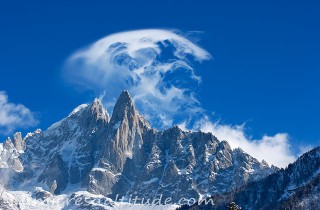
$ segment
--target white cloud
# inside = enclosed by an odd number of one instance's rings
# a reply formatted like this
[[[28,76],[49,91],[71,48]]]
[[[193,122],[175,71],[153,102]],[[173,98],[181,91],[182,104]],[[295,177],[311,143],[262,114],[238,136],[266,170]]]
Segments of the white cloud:
[[[291,152],[287,133],[280,133],[273,136],[266,135],[257,140],[246,137],[243,126],[231,126],[212,122],[205,116],[206,112],[202,107],[196,96],[201,79],[195,72],[195,65],[199,62],[210,59],[210,54],[177,32],[168,30],[151,29],[149,30],[138,30],[113,34],[103,38],[83,49],[76,52],[67,60],[64,73],[67,79],[74,84],[93,90],[97,95],[104,96],[109,111],[111,111],[116,99],[122,90],[127,89],[133,97],[140,112],[157,128],[165,128],[180,123],[184,120],[191,118],[191,122],[179,124],[185,128],[190,127],[212,133],[222,140],[227,140],[233,148],[240,147],[254,157],[260,160],[264,159],[269,163],[282,167],[295,160],[295,156]]]
[[[3,134],[7,135],[8,134],[17,128],[24,128],[32,126],[35,126],[38,122],[34,115],[35,114],[28,109],[28,108],[21,104],[15,104],[8,101],[8,97],[5,91],[0,91],[0,133]]]
[[[162,128],[167,127],[174,123],[172,119],[177,119],[180,115],[202,111],[198,101],[194,96],[194,90],[190,85],[198,86],[201,81],[200,77],[196,75],[191,64],[205,60],[210,59],[210,54],[178,33],[169,30],[151,29],[125,32],[114,34],[101,39],[84,49],[78,51],[71,56],[67,61],[65,67],[65,75],[69,81],[77,85],[94,90],[98,96],[104,93],[104,99],[108,102],[109,110],[111,112],[113,103],[123,89],[127,89],[133,97],[138,108],[155,127]]]
[[[260,161],[264,160],[273,165],[280,167],[286,167],[290,163],[296,160],[296,156],[292,153],[288,133],[279,133],[272,136],[265,135],[260,139],[253,139],[246,136],[244,129],[244,125],[235,125],[237,126],[224,125],[220,123],[215,123],[211,121],[206,117],[197,122],[192,129],[201,130],[205,132],[210,132],[214,135],[220,140],[227,140],[232,148],[236,148],[240,147],[246,152]],[[182,124],[180,127],[186,129],[186,124]]]

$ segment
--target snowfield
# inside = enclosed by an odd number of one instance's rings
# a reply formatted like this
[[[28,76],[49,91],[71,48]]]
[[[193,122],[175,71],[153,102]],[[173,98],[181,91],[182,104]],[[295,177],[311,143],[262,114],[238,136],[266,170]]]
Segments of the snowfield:
[[[78,204],[70,199],[70,195],[65,194],[54,196],[49,197],[44,200],[38,200],[33,198],[31,192],[21,191],[8,191],[1,187],[0,190],[0,209],[17,210],[15,209],[26,210],[65,210],[88,209],[94,209],[117,210],[155,210],[172,210],[176,209],[179,205],[147,205],[137,204],[122,202],[114,202],[110,199],[106,198],[107,200],[106,205],[99,204],[99,199],[104,197],[100,195],[95,195],[85,191],[81,191],[77,192],[77,196],[84,196],[88,199],[88,203],[92,204],[92,206],[85,207],[81,205],[82,203],[80,199]]]

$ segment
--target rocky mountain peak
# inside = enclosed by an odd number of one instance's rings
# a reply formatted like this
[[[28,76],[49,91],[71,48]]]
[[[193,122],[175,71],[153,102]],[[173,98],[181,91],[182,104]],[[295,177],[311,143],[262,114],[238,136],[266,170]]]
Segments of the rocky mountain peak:
[[[109,140],[108,143],[104,144],[104,148],[102,150],[102,157],[108,160],[108,164],[112,164],[114,169],[118,172],[121,172],[128,158],[133,159],[136,164],[143,155],[141,148],[144,143],[144,136],[150,129],[149,125],[145,119],[141,116],[140,116],[128,91],[124,90],[120,95],[114,107],[113,113],[108,126],[108,136]],[[106,165],[102,163],[103,167]]]
[[[120,95],[114,107],[113,113],[111,119],[111,124],[115,124],[122,120],[126,117],[127,119],[132,118],[139,115],[136,109],[132,99],[128,91],[126,90],[124,90]]]
[[[93,102],[90,106],[91,113],[94,114],[95,118],[97,121],[100,120],[105,122],[109,122],[110,118],[109,120],[109,115],[107,111],[104,107],[102,103],[99,99],[95,98]]]
[[[127,106],[133,105],[133,100],[128,91],[127,90],[123,90],[125,91],[122,91],[117,101],[115,107],[118,104],[128,105]]]
[[[14,136],[13,143],[17,151],[20,151],[24,150],[25,144],[24,146],[24,141],[23,141],[21,132],[18,132],[14,134]]]
[[[3,144],[3,147],[8,150],[14,148],[14,146],[13,145],[10,137],[8,137]]]

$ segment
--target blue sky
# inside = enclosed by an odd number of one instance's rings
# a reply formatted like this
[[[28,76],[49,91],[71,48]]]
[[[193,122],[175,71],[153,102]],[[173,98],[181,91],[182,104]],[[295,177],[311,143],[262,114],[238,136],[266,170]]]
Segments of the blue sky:
[[[62,69],[68,57],[78,50],[110,34],[131,30],[154,28],[179,30],[212,55],[212,59],[196,64],[196,72],[202,79],[197,96],[202,108],[210,112],[214,112],[214,118],[219,119],[222,124],[231,126],[245,124],[245,134],[253,140],[260,139],[265,135],[273,136],[279,133],[287,133],[294,155],[299,153],[299,147],[320,145],[320,110],[320,58],[320,4],[315,1],[197,1],[70,1],[45,2],[40,1],[13,1],[2,3],[0,9],[0,62],[1,66],[0,91],[5,91],[11,104],[22,104],[36,114],[30,128],[25,128],[22,122],[11,129],[27,132],[39,127],[44,130],[54,122],[64,117],[77,105],[90,102],[96,96],[93,92],[77,90],[64,79]],[[0,134],[3,140],[13,132]]]

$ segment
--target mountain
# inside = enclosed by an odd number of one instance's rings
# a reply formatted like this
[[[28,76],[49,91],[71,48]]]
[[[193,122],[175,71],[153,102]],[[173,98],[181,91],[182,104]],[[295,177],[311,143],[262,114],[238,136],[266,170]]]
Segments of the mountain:
[[[193,198],[197,200],[213,194],[219,194],[231,191],[242,185],[260,180],[277,171],[277,167],[271,167],[265,162],[260,162],[239,148],[232,150],[227,141],[220,141],[210,133],[183,131],[177,126],[161,131],[152,128],[143,116],[139,114],[128,91],[123,91],[115,104],[111,117],[97,98],[89,105],[81,105],[76,108],[65,118],[49,127],[46,131],[37,130],[27,134],[23,139],[21,133],[16,133],[11,141],[9,137],[5,142],[0,144],[0,168],[1,182],[5,189],[3,193],[11,198],[10,209],[15,209],[11,206],[24,205],[29,202],[21,203],[15,197],[22,197],[28,195],[28,199],[41,199],[45,203],[55,199],[61,200],[72,199],[65,206],[75,205],[75,198],[89,198],[78,207],[84,208],[97,207],[96,203],[88,202],[97,199],[108,203],[108,205],[98,205],[101,210],[116,204],[110,199],[116,200],[123,196],[127,201],[136,196],[141,199],[170,198],[170,203],[178,203],[181,198]],[[57,209],[65,208],[60,205]]]
[[[286,169],[282,169],[270,175],[263,179],[246,184],[230,192],[218,195],[215,195],[211,198],[214,205],[197,204],[190,207],[186,206],[179,208],[181,210],[198,210],[225,209],[228,203],[232,200],[244,209],[302,209],[320,209],[320,147],[317,147],[299,157],[294,163],[289,165]]]

